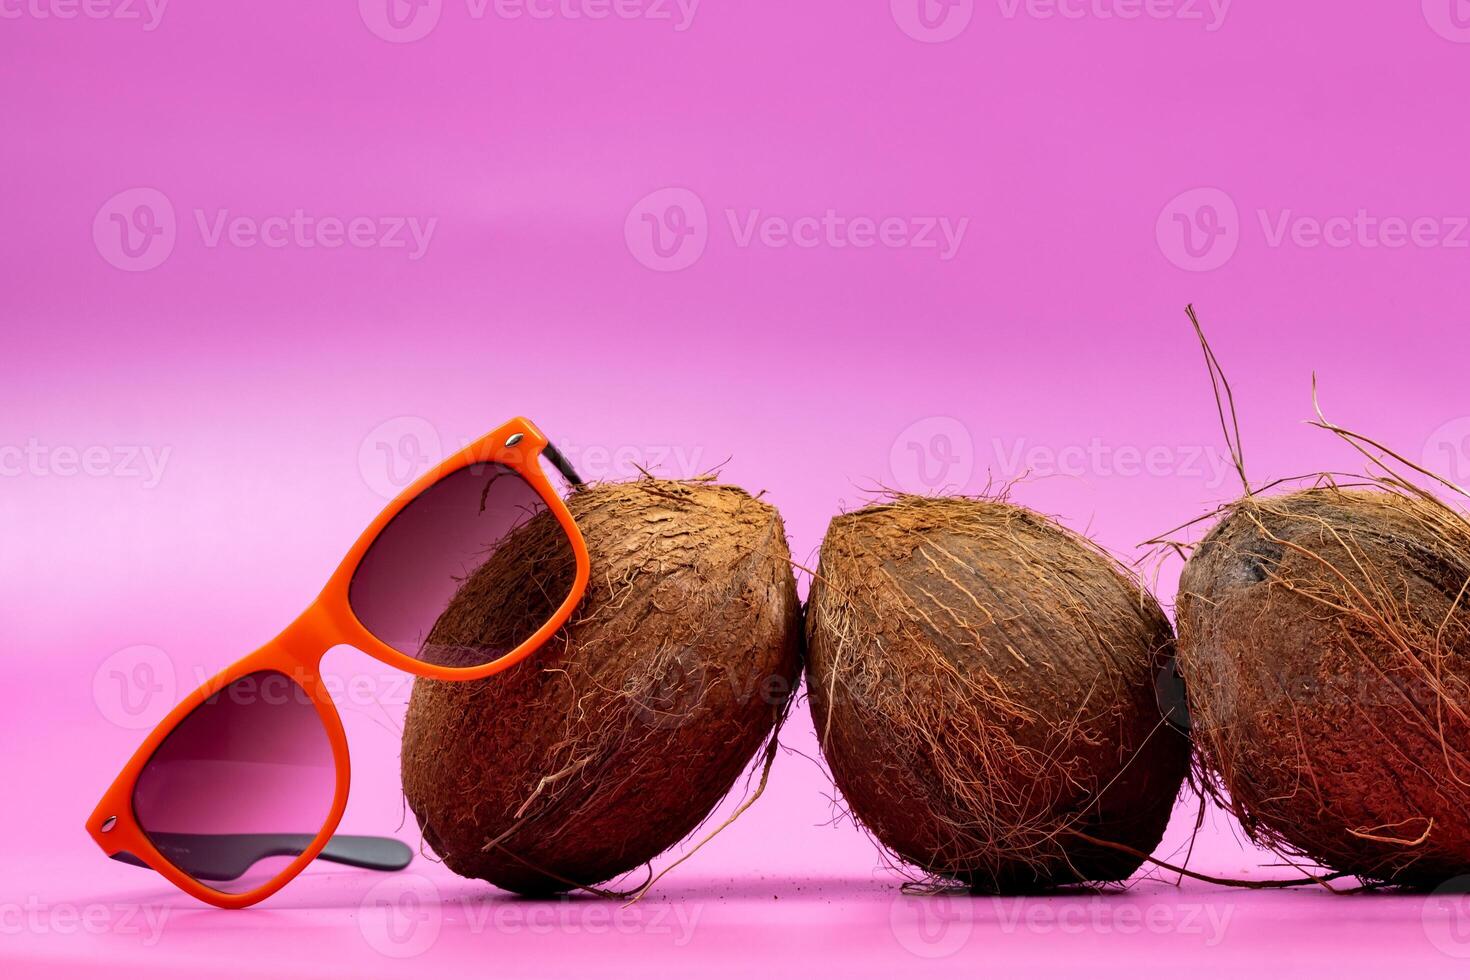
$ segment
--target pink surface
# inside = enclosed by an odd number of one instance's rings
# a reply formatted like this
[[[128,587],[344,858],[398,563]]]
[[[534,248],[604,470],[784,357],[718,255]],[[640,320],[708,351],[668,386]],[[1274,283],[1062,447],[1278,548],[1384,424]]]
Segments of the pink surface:
[[[900,970],[1238,974],[1247,969],[1462,973],[1470,954],[1470,907],[1462,896],[1263,894],[1144,882],[1125,893],[1006,901],[905,898],[865,837],[835,814],[803,707],[767,796],[751,813],[633,909],[587,899],[533,906],[456,879],[426,859],[399,877],[317,870],[256,910],[235,914],[199,907],[147,873],[102,859],[81,821],[143,733],[190,684],[273,635],[312,596],[350,540],[413,469],[518,412],[534,417],[592,477],[633,476],[635,460],[677,477],[715,468],[782,507],[798,557],[813,555],[829,516],[878,487],[971,490],[1029,473],[1015,495],[1124,553],[1233,493],[1202,368],[1180,310],[1196,301],[1236,384],[1251,471],[1258,479],[1351,464],[1347,454],[1305,427],[1310,371],[1319,372],[1328,413],[1469,481],[1467,132],[1458,98],[1470,80],[1470,5],[1461,0],[1369,5],[1191,0],[809,0],[803,4],[723,0],[367,0],[326,4],[0,0],[3,387],[0,391],[0,613],[9,647],[0,664],[6,802],[0,820],[0,957],[44,973],[400,974],[459,969],[521,974],[890,974]],[[332,656],[357,776],[344,830],[379,834],[403,825],[395,745],[407,680],[347,650]],[[1193,851],[1198,870],[1272,875],[1216,813]],[[1182,855],[1193,812],[1186,804],[1164,850]],[[1178,572],[1159,572],[1166,601]]]

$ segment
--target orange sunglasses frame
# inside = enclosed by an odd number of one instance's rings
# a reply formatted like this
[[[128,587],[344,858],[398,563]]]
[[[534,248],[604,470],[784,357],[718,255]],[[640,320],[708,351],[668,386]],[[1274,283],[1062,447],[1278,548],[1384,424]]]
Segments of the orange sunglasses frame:
[[[107,856],[128,853],[190,895],[223,909],[250,907],[275,893],[316,859],[333,835],[345,811],[350,783],[349,753],[343,725],[321,677],[320,664],[327,650],[347,643],[388,665],[419,676],[448,681],[476,680],[499,673],[531,655],[567,621],[584,594],[590,572],[585,542],[566,506],[538,463],[551,444],[536,426],[518,416],[431,469],[393,500],[360,536],[313,603],[277,637],[213,677],[174,708],[141,744],[102,798],[85,827]],[[469,668],[448,668],[417,660],[386,645],[361,624],[349,605],[349,586],[361,560],[389,522],[425,490],[466,466],[500,463],[514,470],[540,495],[568,535],[576,558],[576,573],[570,593],[551,618],[526,641],[495,661]],[[237,894],[215,890],[184,873],[160,854],[136,820],[132,803],[136,781],[164,739],[197,707],[238,679],[263,670],[284,673],[311,698],[324,725],[334,756],[337,780],[334,801],[322,829],[308,847],[274,878],[257,888]],[[548,459],[560,460],[553,447]]]

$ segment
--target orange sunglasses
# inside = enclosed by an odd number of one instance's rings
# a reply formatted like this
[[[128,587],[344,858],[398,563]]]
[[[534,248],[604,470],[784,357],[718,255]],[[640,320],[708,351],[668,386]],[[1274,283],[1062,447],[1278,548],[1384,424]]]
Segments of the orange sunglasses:
[[[400,870],[412,860],[412,849],[394,839],[333,835],[346,807],[351,772],[343,725],[320,675],[321,658],[334,646],[346,643],[395,668],[439,680],[474,680],[505,670],[533,653],[565,623],[584,594],[590,563],[581,533],[538,462],[544,457],[576,490],[583,483],[568,462],[530,421],[517,417],[438,465],[391,502],[358,539],[314,603],[275,639],[211,679],[175,708],[139,747],[87,821],[88,832],[109,857],[155,870],[188,894],[222,908],[244,908],[271,896],[316,858],[374,870]],[[495,624],[472,645],[435,643],[435,627],[458,609],[496,608]]]

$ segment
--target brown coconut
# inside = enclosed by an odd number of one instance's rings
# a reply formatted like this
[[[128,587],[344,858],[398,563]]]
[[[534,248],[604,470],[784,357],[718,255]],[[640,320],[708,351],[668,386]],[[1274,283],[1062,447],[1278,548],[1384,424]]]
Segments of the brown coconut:
[[[1026,509],[994,500],[903,497],[835,518],[826,535],[808,609],[808,684],[812,712],[821,747],[848,808],[888,850],[924,871],[989,892],[1029,891],[1071,883],[1125,879],[1159,842],[1188,766],[1189,742],[1165,722],[1156,693],[1156,675],[1172,668],[1172,629],[1156,601],[1114,561],[1085,539]],[[1078,834],[1130,848],[1138,854],[1086,842]]]
[[[728,792],[780,718],[800,668],[800,609],[781,520],[775,509],[735,487],[646,479],[637,482],[591,486],[566,501],[587,542],[592,581],[573,619],[533,659],[480,682],[416,681],[405,725],[402,758],[403,790],[429,845],[455,872],[522,893],[539,894],[607,881],[639,867],[690,834]],[[480,646],[525,634],[525,622],[546,618],[534,590],[506,591],[507,583],[571,578],[570,558],[548,518],[531,521],[468,578],[428,639],[429,644]]]
[[[1199,755],[1205,772],[1253,839],[1284,853],[1376,881],[1426,886],[1470,871],[1470,526],[1461,515],[1426,495],[1326,487],[1273,498],[1249,497],[1234,504],[1194,553],[1184,570],[1178,604],[1180,669],[1186,680]]]

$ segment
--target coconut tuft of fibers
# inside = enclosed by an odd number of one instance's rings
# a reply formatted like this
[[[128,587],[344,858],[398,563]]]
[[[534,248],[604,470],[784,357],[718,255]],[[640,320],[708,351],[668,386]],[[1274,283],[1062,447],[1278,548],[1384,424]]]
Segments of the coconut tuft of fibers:
[[[1180,671],[1187,687],[1200,784],[1237,819],[1251,838],[1293,862],[1308,862],[1375,883],[1430,887],[1470,871],[1470,520],[1420,483],[1465,494],[1464,490],[1369,437],[1327,421],[1313,388],[1314,426],[1338,437],[1367,461],[1367,473],[1318,473],[1253,488],[1246,471],[1234,396],[1192,306],[1185,309],[1205,357],[1222,426],[1245,496],[1212,514],[1217,524],[1191,552],[1165,537],[1154,543],[1187,556],[1177,601]],[[1307,487],[1290,492],[1280,488],[1295,482]]]

